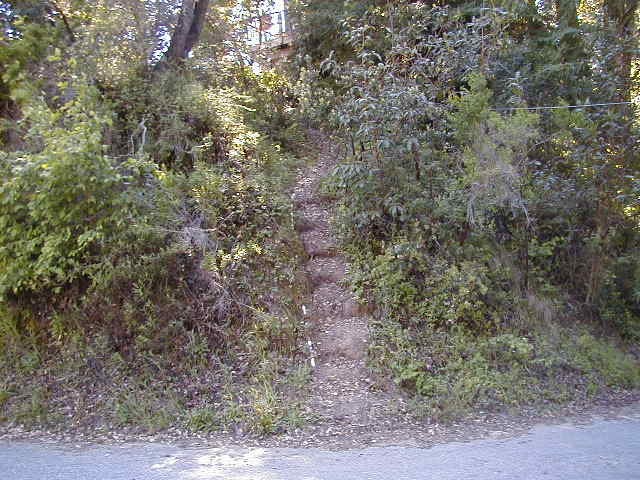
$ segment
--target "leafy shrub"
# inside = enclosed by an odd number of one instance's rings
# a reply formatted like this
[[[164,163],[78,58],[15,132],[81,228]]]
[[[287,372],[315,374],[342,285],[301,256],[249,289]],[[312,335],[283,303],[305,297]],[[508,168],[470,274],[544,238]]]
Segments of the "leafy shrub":
[[[5,180],[0,188],[0,296],[49,289],[56,289],[87,274],[90,267],[109,245],[125,232],[135,215],[136,206],[125,189],[125,185],[139,182],[142,177],[136,177],[141,165],[126,162],[121,163],[105,155],[102,140],[103,131],[110,123],[109,112],[99,109],[95,91],[80,85],[78,96],[65,104],[57,111],[51,109],[41,100],[35,101],[26,109],[24,123],[29,126],[27,135],[33,150],[2,155],[0,166]]]
[[[0,304],[0,374],[15,393],[3,404],[3,414],[15,421],[17,413],[31,407],[22,400],[24,392],[41,382],[56,386],[40,403],[54,414],[63,408],[59,400],[75,392],[72,410],[78,421],[92,423],[85,401],[94,406],[97,421],[155,431],[180,422],[194,429],[225,428],[251,419],[246,394],[256,375],[271,390],[253,389],[251,399],[265,420],[254,428],[266,432],[287,427],[290,405],[283,400],[290,388],[280,378],[298,352],[299,319],[292,305],[304,288],[299,271],[301,247],[294,233],[287,187],[296,174],[298,159],[277,141],[296,146],[298,140],[288,82],[273,72],[257,75],[242,70],[209,81],[187,68],[154,73],[133,71],[95,87],[85,85],[71,64],[60,65],[69,81],[50,86],[56,95],[31,99],[32,91],[18,78],[12,85],[12,93],[21,103],[26,144],[0,153],[0,172],[7,181],[0,187],[0,293],[6,301]],[[212,420],[206,408],[220,403],[219,418]],[[45,367],[49,373],[44,381],[38,374]],[[142,385],[155,385],[149,392]]]
[[[528,111],[529,105],[567,105],[602,95],[609,88],[596,73],[565,59],[574,33],[560,33],[551,18],[537,16],[540,10],[524,5],[479,11],[473,5],[434,6],[415,2],[404,5],[370,6],[361,16],[344,18],[342,39],[350,49],[328,53],[322,63],[305,62],[302,74],[323,93],[317,106],[303,98],[303,105],[315,122],[324,116],[326,125],[340,135],[345,156],[326,187],[342,203],[336,224],[353,266],[349,276],[356,294],[377,307],[370,361],[438,412],[467,409],[475,405],[497,406],[551,398],[563,400],[604,386],[631,386],[630,375],[638,360],[623,354],[630,346],[599,339],[583,348],[608,366],[600,369],[577,353],[576,339],[554,340],[550,325],[568,324],[589,325],[588,331],[617,335],[633,341],[638,333],[637,254],[639,234],[637,212],[637,155],[633,155],[638,132],[611,109],[563,109]],[[602,37],[583,25],[584,38],[576,49],[601,66]],[[318,41],[311,35],[300,37],[314,51]],[[318,19],[317,6],[303,11]],[[562,339],[574,333],[560,327]]]

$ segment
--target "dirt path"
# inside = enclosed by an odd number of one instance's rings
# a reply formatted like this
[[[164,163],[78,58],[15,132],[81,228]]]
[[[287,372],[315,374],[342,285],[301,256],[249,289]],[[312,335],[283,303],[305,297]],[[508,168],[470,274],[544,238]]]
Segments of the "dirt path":
[[[308,410],[314,415],[320,417],[320,424],[337,433],[367,428],[381,423],[392,414],[397,414],[404,409],[404,400],[394,389],[374,379],[366,364],[368,341],[368,319],[362,308],[344,285],[343,281],[348,268],[347,260],[341,255],[330,223],[334,206],[331,201],[321,195],[319,189],[322,179],[328,175],[339,161],[339,153],[329,140],[320,134],[314,134],[313,140],[320,151],[318,161],[302,174],[295,188],[293,197],[296,210],[298,230],[309,259],[305,267],[313,292],[305,307],[306,317],[310,327],[314,366]]]

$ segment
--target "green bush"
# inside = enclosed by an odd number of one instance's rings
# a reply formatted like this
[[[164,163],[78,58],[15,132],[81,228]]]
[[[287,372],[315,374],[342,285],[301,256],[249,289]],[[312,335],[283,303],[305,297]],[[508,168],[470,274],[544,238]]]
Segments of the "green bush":
[[[351,261],[350,279],[357,296],[377,307],[370,361],[438,412],[534,402],[550,398],[565,400],[605,386],[629,386],[637,360],[623,353],[630,347],[598,340],[579,355],[575,340],[555,341],[545,329],[566,322],[590,326],[585,330],[623,336],[627,342],[636,338],[639,324],[637,265],[638,230],[636,197],[637,156],[632,153],[638,130],[624,130],[621,119],[597,110],[561,109],[531,112],[526,108],[541,99],[560,106],[568,100],[554,97],[589,85],[575,78],[554,92],[552,99],[541,87],[543,73],[524,73],[521,54],[532,54],[510,29],[528,14],[517,8],[483,12],[421,4],[367,9],[367,17],[345,19],[345,37],[352,49],[347,62],[330,53],[323,63],[303,74],[323,91],[331,88],[333,107],[303,103],[316,121],[323,114],[329,127],[341,135],[346,155],[326,187],[341,203],[336,225]],[[572,75],[546,47],[540,56],[526,57],[550,67],[549,77],[569,79]],[[394,30],[375,29],[376,22],[385,22],[393,17]],[[499,52],[494,58],[484,56],[488,50]]]
[[[28,127],[29,150],[1,154],[0,161],[1,174],[4,180],[0,188],[0,297],[45,289],[59,291],[62,286],[87,274],[91,265],[99,260],[106,248],[129,228],[134,221],[136,205],[129,196],[127,186],[140,181],[138,163],[117,161],[106,155],[103,143],[103,133],[110,123],[109,113],[99,106],[95,91],[79,84],[77,96],[56,110],[51,109],[41,100],[35,100],[26,107],[23,123]]]

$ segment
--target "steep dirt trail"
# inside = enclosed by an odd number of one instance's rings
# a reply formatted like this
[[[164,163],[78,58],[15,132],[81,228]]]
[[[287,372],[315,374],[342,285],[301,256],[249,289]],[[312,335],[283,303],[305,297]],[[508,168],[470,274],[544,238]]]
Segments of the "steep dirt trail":
[[[312,138],[320,153],[317,162],[308,168],[300,177],[294,191],[293,198],[296,209],[298,230],[309,259],[305,267],[312,289],[309,305],[305,305],[306,317],[310,327],[314,367],[308,408],[312,414],[320,417],[320,424],[326,432],[338,434],[368,429],[374,425],[379,428],[403,408],[403,401],[401,397],[374,379],[366,364],[368,340],[368,320],[362,308],[343,284],[348,265],[345,258],[340,253],[330,222],[334,205],[319,192],[320,183],[332,170],[341,158],[337,149],[329,140],[318,133],[313,133]]]

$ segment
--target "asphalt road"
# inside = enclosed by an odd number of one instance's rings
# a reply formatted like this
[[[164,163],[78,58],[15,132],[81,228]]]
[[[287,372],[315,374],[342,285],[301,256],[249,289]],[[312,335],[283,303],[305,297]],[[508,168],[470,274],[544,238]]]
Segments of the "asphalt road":
[[[537,426],[526,435],[502,440],[477,440],[466,443],[449,443],[426,449],[399,447],[368,448],[361,450],[329,451],[318,449],[276,449],[244,448],[182,449],[176,446],[153,444],[133,444],[114,446],[69,447],[32,443],[0,443],[0,480],[203,480],[214,479],[237,480],[341,480],[364,479],[380,480],[449,479],[498,480],[502,479],[623,480],[640,479],[640,418],[630,418],[607,421],[601,420],[588,425]]]

